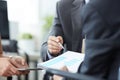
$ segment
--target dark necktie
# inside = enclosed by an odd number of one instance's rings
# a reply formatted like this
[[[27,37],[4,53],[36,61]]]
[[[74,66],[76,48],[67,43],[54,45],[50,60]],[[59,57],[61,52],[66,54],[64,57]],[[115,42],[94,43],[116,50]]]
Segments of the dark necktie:
[[[82,6],[86,5],[85,4],[85,0],[82,0]]]

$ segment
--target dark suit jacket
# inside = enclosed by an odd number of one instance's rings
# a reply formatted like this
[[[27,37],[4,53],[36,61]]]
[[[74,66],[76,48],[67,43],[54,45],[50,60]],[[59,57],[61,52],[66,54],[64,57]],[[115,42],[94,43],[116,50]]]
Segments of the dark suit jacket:
[[[80,14],[79,9],[81,8],[79,8],[81,4],[81,0],[60,0],[57,4],[57,15],[55,17],[53,25],[50,31],[49,36],[62,36],[64,41],[64,45],[66,45],[66,49],[69,50],[74,51],[81,52],[82,40],[81,29]],[[43,60],[44,61],[48,60],[47,51],[47,40],[49,39],[46,39],[44,43],[42,45],[41,52]],[[63,53],[62,51],[61,53]]]
[[[81,15],[82,17],[83,33],[84,33],[86,37],[85,44],[86,42],[85,53],[85,58],[83,63],[79,71],[84,74],[90,75],[95,77],[102,78],[109,80],[118,80],[118,73],[120,65],[120,9],[119,11],[120,5],[120,0],[92,0],[87,4],[89,5],[84,6],[84,10],[83,8]]]

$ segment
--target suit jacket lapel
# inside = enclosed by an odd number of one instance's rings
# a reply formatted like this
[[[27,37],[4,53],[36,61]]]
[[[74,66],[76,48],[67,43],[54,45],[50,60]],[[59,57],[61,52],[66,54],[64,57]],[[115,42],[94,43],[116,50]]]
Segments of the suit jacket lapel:
[[[73,34],[72,41],[72,50],[74,51],[78,51],[78,48],[80,50],[82,45],[81,41],[82,41],[81,29],[81,25],[80,14],[80,8],[82,0],[74,0],[73,2],[73,6],[71,10],[71,16],[72,24],[73,32],[72,36]]]

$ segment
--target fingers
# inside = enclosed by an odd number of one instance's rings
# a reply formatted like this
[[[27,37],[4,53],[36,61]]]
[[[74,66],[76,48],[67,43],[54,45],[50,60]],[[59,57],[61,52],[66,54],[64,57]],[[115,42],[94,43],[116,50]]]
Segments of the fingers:
[[[26,62],[24,58],[20,56],[15,56],[14,58],[16,62],[23,66],[27,63]]]
[[[15,66],[16,68],[20,68],[21,66],[21,61],[18,60],[20,59],[15,58],[11,58],[10,60],[11,64]]]
[[[25,59],[19,56],[17,56],[15,57],[16,61],[17,62],[23,66],[27,63],[26,62]]]
[[[62,45],[63,43],[63,38],[61,36],[57,36],[57,38]]]
[[[9,69],[3,70],[4,72],[2,74],[2,76],[6,76],[5,77],[14,75],[15,73]]]
[[[15,68],[12,64],[8,63],[7,64],[3,70],[2,71],[2,76],[7,76],[5,77],[15,75],[20,75],[20,72],[16,69],[18,68]]]
[[[53,80],[62,80],[64,78],[62,77],[57,75],[53,75]]]
[[[58,38],[54,36],[50,36],[49,39],[49,40],[57,42],[59,42],[59,39]]]
[[[50,36],[48,40],[48,45],[52,45],[53,46],[59,48],[59,45],[58,44],[59,40],[54,36]]]
[[[31,71],[21,71],[20,73],[23,75],[27,74]]]
[[[54,75],[53,76],[53,80],[63,80],[63,77],[62,76]],[[68,71],[67,67],[65,66],[64,66],[59,70]]]
[[[62,42],[63,44],[63,40],[61,36],[56,37],[54,36],[50,36],[48,40],[48,49],[50,53],[57,54],[62,50],[61,46],[57,43],[61,42],[60,43]]]
[[[19,56],[16,57],[11,59],[11,63],[17,68],[27,68],[28,66],[24,58],[23,58]],[[29,73],[29,71],[24,71],[20,72],[22,71],[17,71],[17,75],[19,75],[23,74],[24,75]]]
[[[20,63],[21,67],[27,68],[28,66],[27,62],[26,61],[23,57],[19,56],[18,55],[15,59],[17,63]]]
[[[21,75],[21,73],[16,69],[18,68],[16,68],[12,65],[10,69],[11,72],[13,72],[13,75]]]
[[[1,58],[0,63],[0,69],[1,67],[0,74],[2,76],[6,76],[4,77],[15,75],[28,74],[29,72],[30,71],[21,72],[16,69],[19,68],[23,68],[21,67],[25,68],[23,67],[28,67],[28,66],[25,62],[23,58]],[[21,66],[22,61],[26,64],[23,66],[22,64]],[[4,65],[3,62],[2,61],[4,61]]]
[[[2,76],[7,77],[12,76],[12,73],[6,72],[8,73],[2,74]]]
[[[19,56],[16,56],[12,58],[11,57],[10,61],[16,68],[27,67],[28,67],[27,63],[26,63],[25,59]]]
[[[60,48],[59,44],[53,41],[48,41],[48,48],[55,50],[60,50]]]
[[[61,70],[66,71],[68,71],[68,68],[65,66],[61,68]]]
[[[9,71],[8,72],[12,74],[10,75],[21,75],[21,74],[17,69],[16,67],[11,64],[10,63]]]
[[[60,53],[60,50],[55,50],[49,49],[50,54],[57,55]]]

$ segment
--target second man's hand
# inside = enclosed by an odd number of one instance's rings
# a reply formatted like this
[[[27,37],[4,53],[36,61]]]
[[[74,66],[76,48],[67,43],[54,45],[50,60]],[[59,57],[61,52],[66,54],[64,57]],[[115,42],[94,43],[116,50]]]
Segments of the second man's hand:
[[[60,42],[58,43],[62,49],[65,49],[61,43]]]
[[[60,52],[64,47],[62,46],[63,42],[63,38],[60,36],[55,37],[57,36],[50,36],[48,40],[48,50],[50,53],[50,54],[54,55],[58,55]]]

